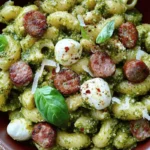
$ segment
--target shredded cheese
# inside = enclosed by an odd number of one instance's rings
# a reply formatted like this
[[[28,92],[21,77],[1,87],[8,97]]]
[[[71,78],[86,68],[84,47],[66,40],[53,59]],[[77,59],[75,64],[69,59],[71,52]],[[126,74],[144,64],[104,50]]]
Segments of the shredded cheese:
[[[112,98],[112,102],[114,102],[120,104],[121,104],[120,99],[116,98],[118,97],[114,97]]]
[[[150,121],[150,117],[148,113],[148,110],[146,109],[144,109],[142,113],[143,113],[143,119],[148,119],[146,120]]]
[[[94,77],[93,73],[91,72],[88,66],[84,65],[83,64],[82,69],[86,72],[92,77]]]
[[[120,108],[121,110],[125,110],[129,109],[130,103],[129,105],[130,97],[126,97],[125,99],[125,103],[122,104]]]
[[[32,93],[33,94],[34,94],[38,85],[38,81],[40,77],[41,77],[45,66],[49,66],[56,67],[56,72],[59,72],[60,71],[60,67],[59,64],[52,60],[46,59],[45,58],[42,62],[40,70],[37,71],[34,78],[32,86],[32,91],[31,89]]]
[[[139,48],[136,55],[136,60],[141,60],[141,58],[147,53],[145,52]]]
[[[56,68],[56,72],[57,74],[60,70],[60,66],[57,62]]]
[[[77,15],[78,21],[79,19],[80,26],[85,27],[86,26],[84,22],[83,17],[81,15]]]
[[[38,83],[38,81],[40,77],[40,71],[37,71],[34,78],[32,86],[32,91],[31,89],[32,93],[33,94],[34,94],[36,90]]]
[[[45,65],[55,67],[57,66],[57,63],[56,62],[52,60],[44,59],[42,63],[43,66],[47,66]]]

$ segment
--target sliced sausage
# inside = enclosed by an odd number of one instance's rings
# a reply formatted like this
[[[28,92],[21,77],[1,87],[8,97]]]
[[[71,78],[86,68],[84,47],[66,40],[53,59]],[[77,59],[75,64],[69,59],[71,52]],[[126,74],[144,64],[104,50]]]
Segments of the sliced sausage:
[[[24,27],[27,33],[34,37],[38,37],[37,38],[42,36],[47,28],[47,25],[46,18],[41,12],[37,11],[30,11],[28,12],[24,15],[23,22]]]
[[[135,47],[136,43],[138,39],[138,32],[134,24],[129,22],[125,22],[127,23],[123,23],[119,28],[119,32],[118,35],[119,33],[119,38],[120,40],[126,48],[131,48]]]
[[[103,52],[98,52],[93,54],[92,54],[90,58],[90,66],[91,70],[93,73],[95,77],[101,77],[103,78],[108,77],[113,75],[116,69],[116,66],[107,53]]]
[[[76,93],[78,90],[79,92],[80,86],[80,79],[78,75],[79,74],[77,74],[71,70],[67,69],[64,69],[62,70],[58,73],[55,75],[54,81],[54,85],[62,94],[66,95]]]
[[[49,148],[53,146],[54,146],[56,139],[56,130],[49,124],[45,122],[41,122],[43,123],[39,123],[37,124],[33,127],[32,136],[33,141],[38,144],[42,147],[45,148]]]
[[[139,83],[145,80],[149,74],[149,69],[143,61],[139,60],[132,60],[128,61],[124,64],[123,69],[125,75],[127,79],[131,82],[135,83]]]
[[[19,61],[11,65],[10,70],[9,68],[9,73],[11,81],[12,81],[15,86],[20,86],[18,87],[22,86],[26,86],[32,81],[33,77],[33,75],[32,70],[28,64],[22,61]]]
[[[133,136],[137,138],[137,140],[142,141],[149,137],[150,137],[150,125],[148,120],[142,119],[141,120],[131,121],[130,124],[130,130]]]

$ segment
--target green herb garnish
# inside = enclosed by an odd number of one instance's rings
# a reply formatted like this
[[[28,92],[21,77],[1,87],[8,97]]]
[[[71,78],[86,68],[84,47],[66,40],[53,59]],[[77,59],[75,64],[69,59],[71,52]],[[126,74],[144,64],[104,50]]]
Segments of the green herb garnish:
[[[99,44],[105,43],[109,38],[110,40],[110,38],[113,34],[115,27],[115,21],[113,20],[109,22],[103,27],[103,28],[99,34],[96,39],[96,43]]]
[[[48,86],[44,86],[46,87],[38,88],[37,89],[34,95],[35,101],[36,106],[39,111],[43,117],[46,121],[59,127],[63,127],[67,125],[69,119],[69,115],[67,105],[64,98],[59,91],[54,88]]]
[[[1,34],[0,35],[0,52],[3,52],[8,44],[8,42],[5,36]]]

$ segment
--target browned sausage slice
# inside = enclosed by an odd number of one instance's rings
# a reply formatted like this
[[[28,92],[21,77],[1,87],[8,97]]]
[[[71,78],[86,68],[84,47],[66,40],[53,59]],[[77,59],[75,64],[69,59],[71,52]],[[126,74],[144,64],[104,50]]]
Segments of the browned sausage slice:
[[[98,52],[93,54],[92,54],[90,58],[90,66],[91,70],[93,73],[95,77],[100,77],[105,78],[110,76],[113,75],[116,69],[116,66],[107,53],[103,52]]]
[[[32,138],[34,142],[40,145],[40,146],[44,148],[48,148],[52,147],[55,143],[56,137],[56,130],[49,124],[45,122],[41,123],[39,123],[34,126],[32,133]]]
[[[55,75],[54,81],[54,85],[62,94],[66,95],[76,93],[78,90],[79,92],[80,86],[80,79],[78,75],[79,74],[77,74],[71,70],[67,69],[64,69],[62,70],[58,73]]]
[[[129,22],[125,22],[127,23],[123,23],[119,28],[119,32],[118,35],[119,33],[119,38],[120,40],[126,48],[131,48],[135,47],[136,43],[138,39],[138,32],[134,24]]]
[[[127,79],[131,82],[135,83],[139,83],[145,80],[149,74],[149,69],[143,61],[137,60],[132,60],[128,61],[124,64],[123,69],[125,75]]]
[[[133,136],[137,138],[137,140],[142,141],[149,137],[150,137],[150,125],[148,120],[142,119],[141,120],[131,121],[130,124],[130,129]]]
[[[11,65],[10,70],[9,68],[9,73],[11,81],[12,81],[15,86],[25,86],[29,84],[32,80],[33,79],[33,75],[32,70],[28,64],[22,61],[19,61]]]
[[[37,11],[30,11],[28,12],[24,15],[23,24],[27,33],[34,37],[38,37],[37,38],[42,36],[47,28],[47,25],[46,18],[41,12]]]

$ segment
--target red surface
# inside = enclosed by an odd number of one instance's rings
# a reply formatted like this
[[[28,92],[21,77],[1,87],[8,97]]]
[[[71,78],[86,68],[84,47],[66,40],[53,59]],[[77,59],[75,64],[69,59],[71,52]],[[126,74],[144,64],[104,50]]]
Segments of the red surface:
[[[29,142],[23,143],[17,142],[13,140],[8,136],[6,132],[6,128],[8,123],[8,118],[7,114],[3,113],[0,113],[0,150],[1,150],[1,147],[5,148],[5,150],[36,150],[35,148],[29,145]],[[138,0],[138,4],[137,7],[143,15],[143,22],[146,23],[150,23],[150,0]],[[149,147],[150,149],[150,140],[146,140],[148,141],[141,143],[143,144],[138,145],[138,147],[133,150],[148,150]],[[28,0],[15,0],[15,4],[17,4],[22,6],[28,2],[30,1]],[[2,29],[6,25],[0,24],[0,29]],[[7,0],[0,0],[0,5],[6,1]]]

